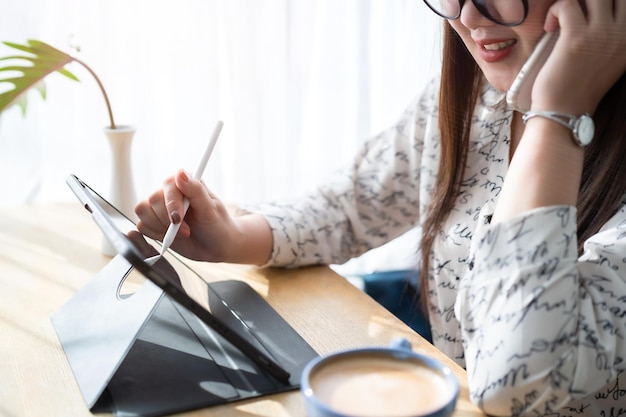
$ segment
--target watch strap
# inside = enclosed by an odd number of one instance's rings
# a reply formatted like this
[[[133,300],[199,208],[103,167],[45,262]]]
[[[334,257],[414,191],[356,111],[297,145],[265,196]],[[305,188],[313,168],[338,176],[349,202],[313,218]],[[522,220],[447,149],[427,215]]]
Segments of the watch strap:
[[[565,127],[571,131],[574,141],[577,145],[582,147],[586,146],[588,142],[584,143],[579,136],[579,121],[583,118],[590,118],[590,114],[585,114],[581,116],[575,116],[570,114],[552,111],[527,111],[522,117],[523,122],[525,123],[530,119],[534,117],[541,117],[552,121]]]

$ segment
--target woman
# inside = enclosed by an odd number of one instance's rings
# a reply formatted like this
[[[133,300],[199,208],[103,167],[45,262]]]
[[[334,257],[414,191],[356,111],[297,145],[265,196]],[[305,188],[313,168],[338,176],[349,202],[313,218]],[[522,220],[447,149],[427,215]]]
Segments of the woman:
[[[467,369],[472,399],[490,415],[611,416],[626,414],[626,167],[626,121],[622,114],[626,101],[626,3],[622,0],[476,0],[472,1],[428,0],[427,4],[446,19],[441,82],[431,84],[396,125],[369,141],[350,167],[310,195],[294,201],[268,204],[236,217],[230,216],[222,203],[203,185],[182,171],[166,181],[164,187],[136,207],[141,232],[161,240],[170,221],[180,223],[183,195],[190,199],[190,208],[172,248],[193,259],[291,267],[319,263],[340,263],[391,240],[416,225],[423,229],[421,287],[431,324],[434,344]],[[531,113],[522,114],[508,107],[503,95],[545,31],[561,31],[556,46],[533,84]],[[589,146],[580,146],[580,133],[559,123],[548,112],[557,112],[573,119],[592,114],[597,130]]]

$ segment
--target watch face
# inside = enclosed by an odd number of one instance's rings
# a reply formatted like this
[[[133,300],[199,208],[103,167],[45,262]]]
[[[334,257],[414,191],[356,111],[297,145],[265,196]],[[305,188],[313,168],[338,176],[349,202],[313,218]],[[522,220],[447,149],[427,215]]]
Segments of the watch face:
[[[577,121],[576,127],[574,133],[577,138],[580,145],[585,146],[589,144],[593,139],[595,130],[595,126],[592,118],[587,115],[582,115]]]

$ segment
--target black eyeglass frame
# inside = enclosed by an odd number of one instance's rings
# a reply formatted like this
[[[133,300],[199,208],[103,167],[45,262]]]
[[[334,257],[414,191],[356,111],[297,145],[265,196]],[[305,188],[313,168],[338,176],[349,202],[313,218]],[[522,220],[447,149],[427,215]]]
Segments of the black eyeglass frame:
[[[528,0],[520,0],[522,3],[524,11],[523,17],[519,21],[508,23],[500,21],[492,16],[491,15],[488,10],[484,3],[484,0],[471,0],[474,5],[481,14],[491,21],[497,24],[509,27],[513,27],[522,24],[525,20],[528,14]],[[441,17],[448,20],[455,20],[460,17],[465,0],[459,0],[459,11],[457,15],[452,17],[446,16],[439,12],[432,6],[428,0],[424,0],[424,3],[435,13]]]

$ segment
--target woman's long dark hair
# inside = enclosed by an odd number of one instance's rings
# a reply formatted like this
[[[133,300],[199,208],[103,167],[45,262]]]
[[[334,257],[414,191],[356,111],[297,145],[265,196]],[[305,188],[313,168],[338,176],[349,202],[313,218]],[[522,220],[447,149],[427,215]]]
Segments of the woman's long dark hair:
[[[461,39],[451,26],[445,20],[444,34],[443,61],[439,103],[439,126],[441,135],[440,152],[440,165],[432,199],[422,230],[420,286],[421,304],[427,313],[428,297],[429,260],[434,242],[454,206],[459,193],[466,164],[472,115],[479,92],[482,73]],[[619,207],[626,190],[626,118],[622,114],[626,108],[626,73],[620,79],[603,98],[594,116],[596,131],[594,140],[585,150],[583,172],[577,206],[578,249],[581,254],[584,241],[597,232]]]

